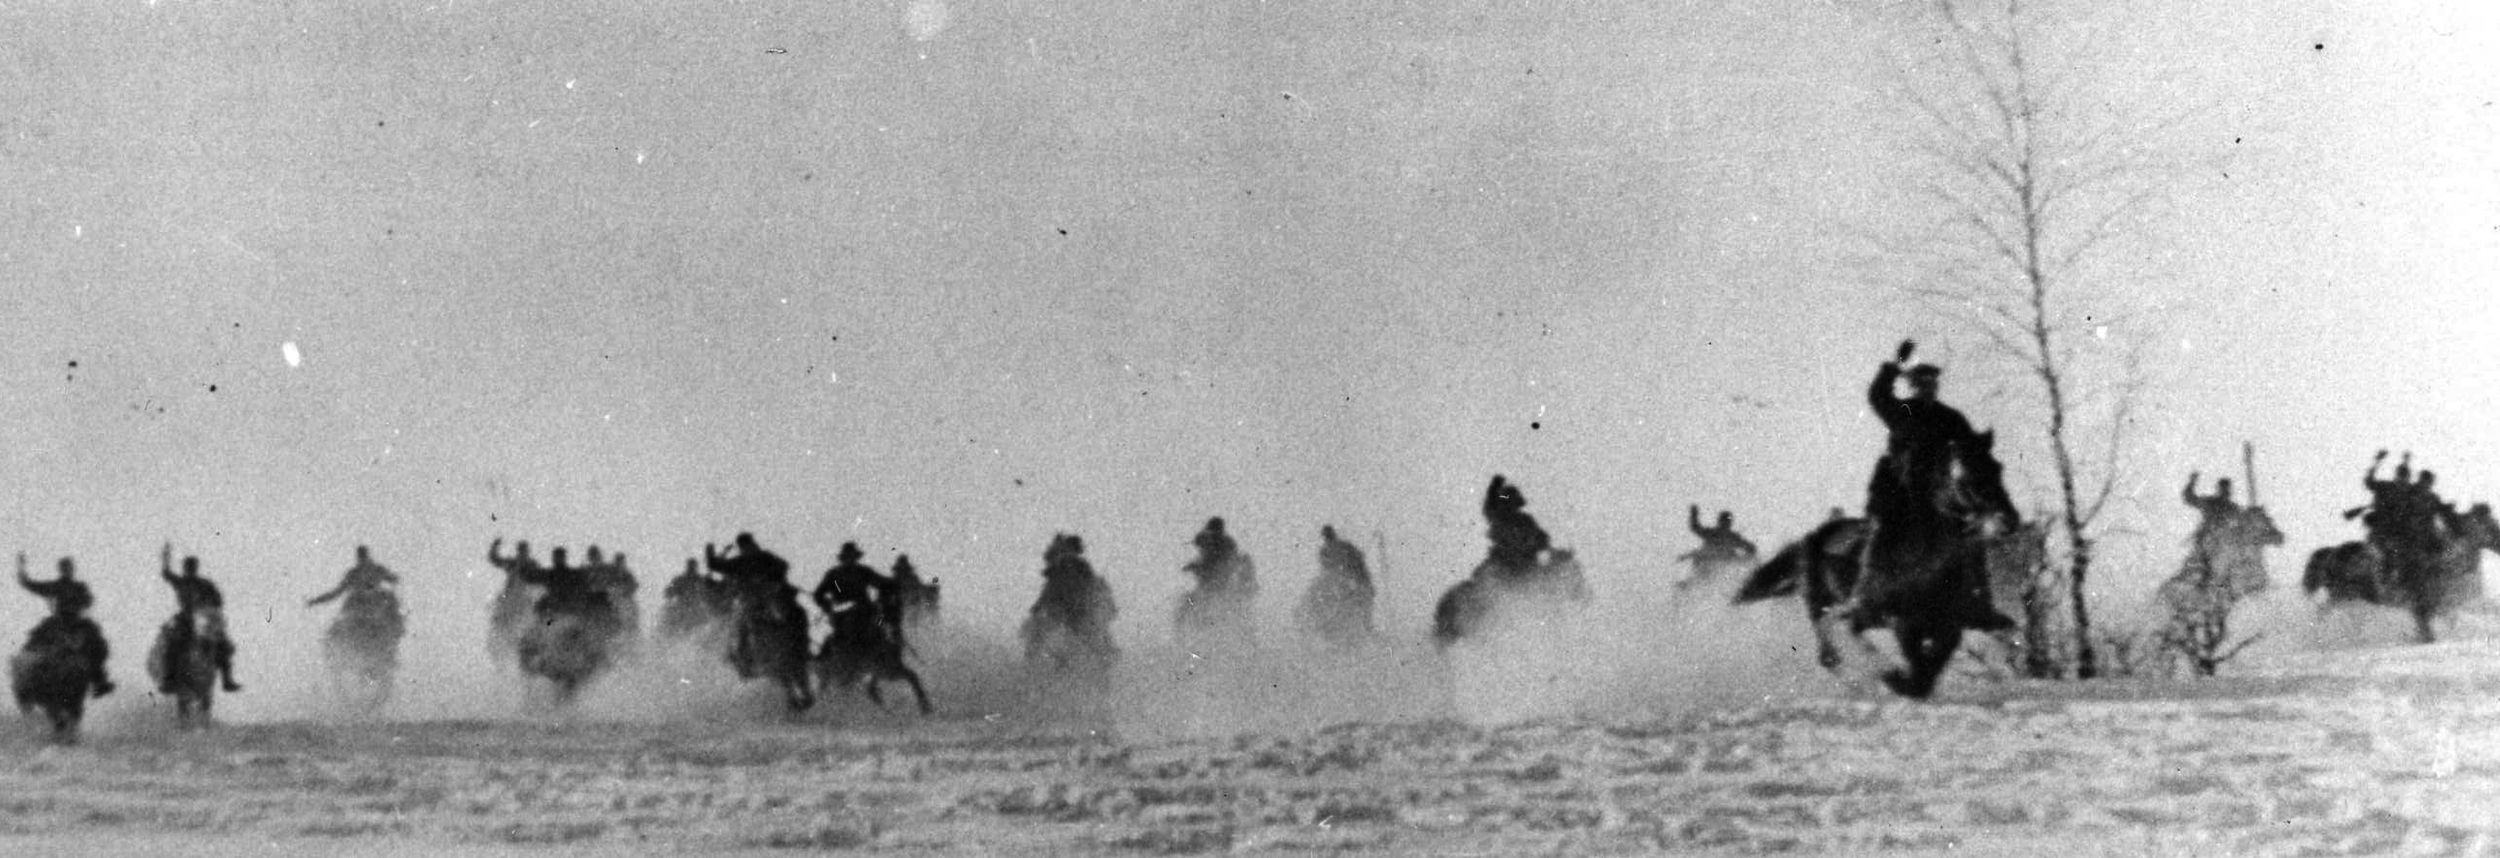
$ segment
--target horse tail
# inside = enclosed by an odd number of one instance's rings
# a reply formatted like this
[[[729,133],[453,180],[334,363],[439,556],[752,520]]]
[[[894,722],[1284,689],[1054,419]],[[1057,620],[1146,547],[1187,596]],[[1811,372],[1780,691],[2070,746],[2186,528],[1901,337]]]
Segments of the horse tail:
[[[1813,549],[1811,539],[1801,539],[1787,545],[1770,559],[1755,567],[1748,575],[1732,599],[1732,604],[1745,604],[1753,602],[1798,595],[1808,567],[1807,556]]]

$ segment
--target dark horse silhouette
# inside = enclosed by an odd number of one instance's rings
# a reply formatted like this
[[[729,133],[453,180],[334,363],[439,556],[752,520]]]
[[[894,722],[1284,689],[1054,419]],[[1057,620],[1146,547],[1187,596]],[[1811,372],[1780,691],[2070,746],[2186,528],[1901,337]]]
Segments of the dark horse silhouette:
[[[92,649],[100,644],[100,638],[92,643],[65,636],[53,636],[50,640],[31,641],[11,660],[11,678],[15,699],[22,713],[41,712],[51,724],[53,740],[64,744],[76,744],[87,700],[98,676],[103,657]]]
[[[371,713],[386,704],[392,694],[399,644],[406,634],[405,618],[395,592],[380,587],[356,591],[346,597],[340,611],[323,636],[325,657],[338,694],[352,709]]]
[[[820,686],[827,689],[861,685],[867,697],[882,708],[884,704],[878,685],[884,681],[902,681],[914,692],[921,714],[928,715],[933,710],[921,679],[905,662],[906,647],[899,633],[881,622],[857,622],[850,624],[837,624],[835,632],[824,641],[815,663]]]
[[[611,604],[600,593],[562,605],[542,604],[516,644],[516,654],[522,671],[549,680],[554,686],[556,703],[569,704],[584,686],[609,669],[620,632],[620,620]]]
[[[213,607],[196,607],[178,613],[160,630],[148,660],[151,676],[160,688],[171,688],[176,704],[177,725],[188,730],[209,726],[217,685],[216,642],[225,636],[221,610]]]
[[[811,666],[809,656],[809,619],[795,600],[795,592],[785,585],[781,596],[750,605],[742,598],[733,610],[740,616],[731,633],[746,635],[752,676],[770,680],[781,688],[788,709],[793,713],[804,712],[813,706],[816,700],[811,681]],[[723,654],[735,666],[735,653]]]
[[[2432,620],[2455,615],[2457,609],[2482,603],[2481,554],[2487,550],[2500,551],[2500,526],[2488,504],[2476,504],[2470,511],[2448,517],[2441,539],[2442,551],[2431,562],[2386,569],[2389,557],[2372,541],[2355,541],[2314,551],[2305,567],[2301,586],[2307,595],[2326,594],[2320,602],[2321,613],[2341,603],[2358,602],[2407,609],[2415,621],[2417,641],[2428,644],[2436,639]]]
[[[1508,566],[1490,558],[1480,563],[1470,576],[1450,588],[1435,605],[1433,636],[1437,648],[1444,650],[1465,639],[1482,634],[1500,621],[1500,610],[1513,607],[1560,607],[1584,602],[1590,597],[1583,570],[1569,549],[1547,549],[1536,563],[1523,567]]]
[[[1120,655],[1108,628],[1117,615],[1116,601],[1109,587],[1085,559],[1081,536],[1057,533],[1045,553],[1044,586],[1018,631],[1027,667],[1038,672],[1075,679],[1098,687],[1106,682]]]
[[[1888,530],[1886,552],[1869,550],[1872,529],[1865,519],[1845,518],[1828,521],[1754,570],[1733,599],[1740,604],[1794,594],[1802,595],[1818,641],[1818,662],[1837,673],[1845,664],[1839,644],[1846,640],[1872,655],[1862,636],[1868,629],[1891,627],[1906,665],[1885,670],[1880,677],[1893,692],[1912,698],[1927,698],[1965,632],[1958,618],[1970,583],[1988,574],[1988,551],[1995,537],[2019,527],[2019,518],[2002,485],[2002,465],[1992,455],[1993,433],[1979,433],[1972,442],[1952,444],[1952,455],[1939,459],[1937,473],[1907,475],[1906,483],[1931,503],[1903,505],[1906,512],[1882,523]],[[1876,574],[1863,574],[1870,564]]]

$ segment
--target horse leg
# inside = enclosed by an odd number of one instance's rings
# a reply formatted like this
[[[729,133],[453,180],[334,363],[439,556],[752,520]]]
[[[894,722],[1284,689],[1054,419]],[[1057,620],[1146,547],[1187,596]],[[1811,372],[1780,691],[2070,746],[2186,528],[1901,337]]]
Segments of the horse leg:
[[[2436,612],[2429,599],[2417,599],[2412,611],[2416,626],[2417,642],[2421,644],[2435,643],[2433,620]]]
[[[1943,669],[1959,646],[1963,631],[1957,625],[1916,626],[1905,624],[1896,630],[1896,638],[1907,663],[1905,667],[1887,671],[1882,677],[1887,686],[1900,695],[1913,699],[1925,699],[1932,694]]]
[[[896,659],[888,665],[888,677],[902,681],[908,684],[915,696],[920,713],[925,716],[933,714],[933,708],[921,680],[914,671]]]

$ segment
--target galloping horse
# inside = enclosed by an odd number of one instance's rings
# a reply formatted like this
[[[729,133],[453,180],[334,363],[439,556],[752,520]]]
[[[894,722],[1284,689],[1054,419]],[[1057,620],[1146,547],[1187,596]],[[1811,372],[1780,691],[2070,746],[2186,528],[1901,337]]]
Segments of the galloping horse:
[[[2263,506],[2252,506],[2235,510],[2203,526],[2191,537],[2190,550],[2179,571],[2158,588],[2158,598],[2176,614],[2200,611],[2211,606],[2232,604],[2271,587],[2262,549],[2283,544],[2285,537]]]
[[[1197,583],[1180,597],[1174,612],[1175,638],[1187,652],[1203,656],[1238,653],[1256,644],[1252,606],[1257,592],[1254,567],[1247,556],[1232,554],[1217,559],[1193,561],[1188,567]]]
[[[815,697],[810,678],[808,618],[786,591],[782,596],[749,606],[742,597],[734,609],[733,634],[744,635],[749,662],[742,674],[747,678],[763,677],[781,687],[787,706],[792,713],[802,712],[814,706]]]
[[[404,614],[393,590],[376,588],[350,594],[324,636],[325,657],[338,692],[358,711],[369,712],[379,709],[391,697],[399,643],[406,633]]]
[[[53,741],[63,744],[75,744],[89,693],[96,679],[100,659],[75,640],[51,640],[40,645],[30,641],[26,648],[11,658],[11,677],[15,700],[22,713],[41,712],[51,724]]]
[[[225,636],[221,610],[210,607],[199,607],[177,613],[159,632],[148,660],[150,672],[158,687],[169,689],[175,698],[178,726],[188,729],[207,727],[210,721],[217,684],[216,643]]]
[[[2321,613],[2346,601],[2407,608],[2415,620],[2417,641],[2425,644],[2435,641],[2433,619],[2452,616],[2459,608],[2480,603],[2483,596],[2480,568],[2482,551],[2500,551],[2500,526],[2488,504],[2476,504],[2470,511],[2449,517],[2440,552],[2431,563],[2384,568],[2392,561],[2372,540],[2354,541],[2312,552],[2301,581],[2305,594],[2326,593],[2320,604]]]
[[[908,684],[917,699],[920,712],[926,716],[934,711],[920,678],[904,661],[906,648],[899,634],[881,625],[862,624],[854,631],[846,631],[838,625],[834,634],[824,641],[815,663],[820,686],[829,689],[863,685],[866,696],[880,707],[884,705],[878,685],[882,681],[900,681]]]
[[[2002,466],[1993,455],[1993,432],[1954,444],[1933,473],[1905,475],[1905,484],[1928,503],[1912,504],[1879,525],[1887,531],[1880,546],[1867,544],[1877,536],[1867,520],[1846,518],[1828,521],[1753,571],[1733,600],[1738,604],[1801,593],[1818,640],[1818,662],[1837,673],[1845,663],[1838,644],[1844,641],[1873,656],[1861,635],[1878,626],[1892,628],[1906,666],[1888,668],[1879,676],[1893,692],[1915,699],[1931,695],[1938,677],[1960,644],[1964,629],[1955,613],[1969,596],[1961,590],[1989,571],[1989,548],[1999,535],[2019,528],[2019,518],[2002,485]]]
[[[1501,620],[1500,609],[1516,607],[1562,607],[1586,602],[1589,597],[1584,571],[1569,549],[1549,549],[1535,565],[1516,569],[1487,558],[1468,577],[1449,589],[1435,605],[1433,636],[1436,647],[1445,650],[1463,640],[1483,633]]]
[[[1019,629],[1026,666],[1038,672],[1072,678],[1097,686],[1106,683],[1120,655],[1108,628],[1118,614],[1115,597],[1109,587],[1084,559],[1082,537],[1057,533],[1045,554],[1044,585]]]
[[[554,685],[558,705],[570,703],[585,685],[608,669],[619,632],[619,620],[612,604],[595,597],[577,605],[543,606],[517,641],[516,657],[523,672],[549,679]]]

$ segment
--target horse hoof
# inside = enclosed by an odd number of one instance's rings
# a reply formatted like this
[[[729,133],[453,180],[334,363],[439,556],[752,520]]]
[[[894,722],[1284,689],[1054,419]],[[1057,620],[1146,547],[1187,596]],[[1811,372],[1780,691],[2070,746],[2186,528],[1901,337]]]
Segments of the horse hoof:
[[[1887,687],[1896,694],[1909,699],[1927,699],[1933,691],[1932,687],[1922,687],[1903,671],[1891,670],[1883,673],[1880,678]]]

